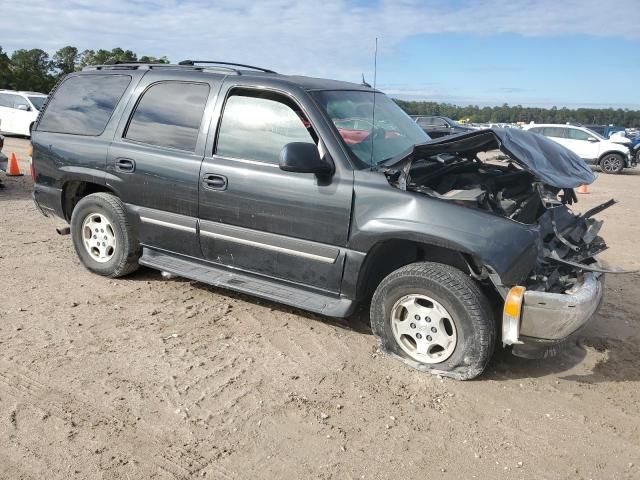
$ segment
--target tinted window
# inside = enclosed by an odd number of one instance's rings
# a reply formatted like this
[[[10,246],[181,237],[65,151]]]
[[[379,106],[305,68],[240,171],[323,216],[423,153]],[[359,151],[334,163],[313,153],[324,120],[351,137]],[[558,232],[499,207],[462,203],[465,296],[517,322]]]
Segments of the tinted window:
[[[435,120],[433,117],[423,117],[418,120],[418,123],[423,126],[427,126],[436,125]]]
[[[81,75],[68,78],[60,85],[49,102],[38,125],[37,129],[43,131],[94,136],[100,135],[104,130],[115,108],[131,80],[129,75]]]
[[[125,135],[126,138],[143,143],[193,152],[195,149],[198,135],[209,91],[208,84],[178,82],[164,82],[153,85],[144,93],[135,110]]]
[[[564,128],[560,127],[544,127],[542,131],[542,135],[549,137],[564,138],[566,137],[565,130]]]
[[[593,137],[593,136],[588,133],[581,130],[571,128],[569,129],[568,130],[568,138],[575,140],[580,140],[585,141]]]
[[[216,154],[223,156],[256,160],[278,164],[280,152],[285,145],[291,142],[300,142],[315,143],[309,130],[310,126],[298,109],[297,113],[292,107],[271,98],[262,98],[239,95],[232,95],[226,102],[219,133]]]
[[[33,105],[36,109],[41,110],[43,105],[46,98],[47,97],[39,96],[28,96],[29,99]]]

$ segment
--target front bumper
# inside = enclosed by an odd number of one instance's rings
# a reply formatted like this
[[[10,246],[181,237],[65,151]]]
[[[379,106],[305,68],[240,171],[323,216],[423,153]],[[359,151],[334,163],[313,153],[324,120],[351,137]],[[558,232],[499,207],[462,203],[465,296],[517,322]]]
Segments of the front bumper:
[[[540,291],[525,291],[522,302],[520,318],[516,321],[503,316],[503,329],[502,340],[504,344],[514,345],[514,354],[527,352],[526,356],[531,357],[533,350],[540,350],[540,356],[548,356],[542,350],[558,344],[585,325],[594,315],[602,302],[604,290],[604,275],[596,272],[586,272],[583,276],[583,280],[571,290],[565,293],[552,293]]]

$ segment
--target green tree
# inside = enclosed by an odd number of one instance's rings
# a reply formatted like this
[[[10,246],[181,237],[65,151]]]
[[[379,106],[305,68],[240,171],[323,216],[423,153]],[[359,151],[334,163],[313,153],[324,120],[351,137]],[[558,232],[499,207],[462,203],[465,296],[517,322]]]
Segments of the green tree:
[[[8,89],[11,85],[12,73],[10,69],[11,62],[7,54],[3,50],[0,45],[0,89]]]
[[[80,55],[80,67],[95,65],[112,64],[116,62],[128,62],[137,61],[137,56],[132,50],[124,50],[120,48],[115,48],[110,51],[104,49],[100,49],[96,51],[92,50],[84,50]]]
[[[76,70],[79,57],[78,48],[71,46],[67,46],[58,50],[53,57],[53,65],[59,72],[59,76],[61,76],[75,71]]]
[[[51,74],[52,64],[47,53],[40,49],[33,49],[29,50],[21,49],[13,52],[11,59],[11,65],[10,69],[12,74],[11,87],[17,90],[27,90],[48,93],[53,86],[55,79]]]
[[[153,63],[166,64],[170,64],[169,59],[165,56],[160,57],[148,56],[141,56],[139,59],[140,62]]]

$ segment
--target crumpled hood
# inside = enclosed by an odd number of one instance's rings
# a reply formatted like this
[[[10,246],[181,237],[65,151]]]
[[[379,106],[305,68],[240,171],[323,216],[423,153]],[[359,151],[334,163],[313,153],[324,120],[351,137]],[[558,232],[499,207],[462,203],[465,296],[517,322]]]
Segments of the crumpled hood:
[[[584,184],[590,184],[596,179],[595,175],[583,160],[573,152],[553,141],[541,135],[517,129],[510,129],[490,128],[441,138],[424,144],[415,145],[412,152],[388,166],[393,167],[398,166],[406,160],[412,161],[417,159],[444,153],[453,153],[470,158],[480,152],[498,149],[507,155],[523,168],[531,173],[547,185],[559,188],[575,188]]]

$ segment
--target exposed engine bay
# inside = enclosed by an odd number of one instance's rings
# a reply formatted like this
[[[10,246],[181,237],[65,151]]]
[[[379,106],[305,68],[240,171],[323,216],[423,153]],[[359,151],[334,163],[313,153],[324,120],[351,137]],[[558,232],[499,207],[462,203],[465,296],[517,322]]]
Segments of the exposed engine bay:
[[[607,248],[602,238],[597,235],[603,223],[591,217],[614,204],[612,200],[581,215],[575,215],[567,206],[577,201],[574,190],[545,186],[530,173],[510,163],[504,166],[484,163],[477,159],[470,160],[451,154],[440,154],[414,163],[409,171],[406,189],[465,206],[485,210],[525,224],[539,224],[541,244],[538,264],[525,284],[528,289],[559,293],[567,291],[576,284],[579,271],[604,271],[593,258]]]
[[[556,293],[565,293],[581,282],[584,272],[618,272],[601,267],[595,259],[596,255],[607,249],[604,241],[598,234],[603,222],[592,218],[598,213],[616,203],[611,200],[580,215],[575,214],[567,207],[578,200],[573,189],[581,184],[590,184],[596,178],[583,161],[566,149],[559,149],[542,136],[520,131],[514,132],[495,129],[454,136],[416,146],[412,152],[394,161],[386,172],[389,182],[400,189],[422,193],[438,199],[489,212],[535,228],[539,233],[538,260],[523,284],[527,289]],[[483,162],[478,157],[478,153],[500,149],[507,159],[505,164]]]

